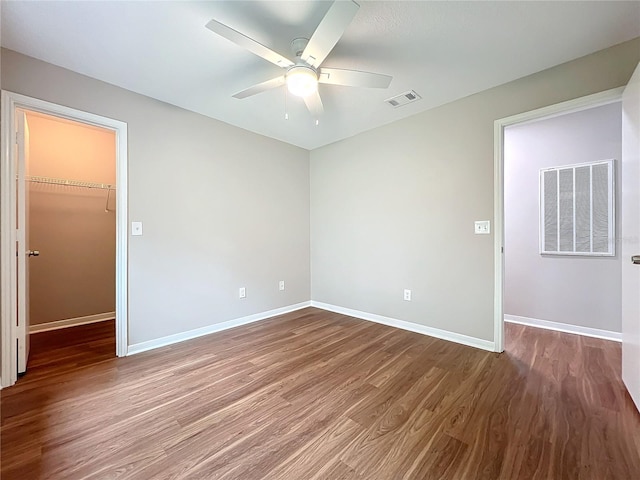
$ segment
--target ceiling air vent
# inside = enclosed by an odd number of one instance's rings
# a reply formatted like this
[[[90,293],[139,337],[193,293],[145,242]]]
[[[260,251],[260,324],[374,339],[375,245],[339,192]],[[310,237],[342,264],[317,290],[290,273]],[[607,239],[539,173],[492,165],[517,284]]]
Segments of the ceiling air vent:
[[[421,96],[411,89],[410,91],[401,94],[390,98],[384,101],[389,104],[395,108],[414,102],[422,98]]]

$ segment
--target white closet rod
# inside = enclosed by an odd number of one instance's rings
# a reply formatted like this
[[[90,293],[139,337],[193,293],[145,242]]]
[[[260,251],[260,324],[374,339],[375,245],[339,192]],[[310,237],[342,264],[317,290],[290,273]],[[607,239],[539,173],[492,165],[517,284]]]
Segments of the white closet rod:
[[[30,182],[35,183],[58,185],[77,187],[98,189],[115,190],[117,186],[110,184],[96,183],[72,180],[64,179],[60,179],[47,177],[37,176],[26,176],[26,180]]]

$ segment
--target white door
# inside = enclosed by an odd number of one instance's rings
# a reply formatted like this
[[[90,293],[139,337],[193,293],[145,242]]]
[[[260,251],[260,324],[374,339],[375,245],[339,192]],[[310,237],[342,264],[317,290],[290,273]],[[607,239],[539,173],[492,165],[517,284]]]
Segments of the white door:
[[[17,176],[16,180],[17,204],[16,241],[17,249],[17,326],[16,333],[18,349],[18,375],[26,371],[30,346],[29,327],[29,262],[34,253],[30,250],[29,237],[29,189],[26,179],[29,173],[29,131],[25,111],[16,110],[17,128]]]
[[[622,378],[636,406],[640,411],[640,66],[639,64],[623,94],[622,111],[623,111],[622,128],[622,220],[621,224],[622,242],[621,241],[623,266],[622,273]],[[638,264],[632,263],[632,257],[636,257]]]

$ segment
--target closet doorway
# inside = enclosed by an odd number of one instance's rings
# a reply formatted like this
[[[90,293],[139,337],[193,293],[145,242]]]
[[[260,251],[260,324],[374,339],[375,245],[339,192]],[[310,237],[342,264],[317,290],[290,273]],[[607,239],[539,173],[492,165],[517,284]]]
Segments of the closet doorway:
[[[28,127],[28,170],[25,177],[26,216],[30,251],[28,284],[29,334],[110,320],[115,334],[116,221],[116,133],[112,130],[27,110],[24,116]],[[26,368],[19,360],[18,373],[23,373]],[[115,335],[112,352],[115,357]]]
[[[115,317],[115,356],[126,356],[128,343],[127,280],[127,207],[128,199],[127,176],[127,123],[8,91],[2,91],[0,132],[2,148],[0,152],[0,275],[0,388],[13,385],[28,363],[30,333],[56,328],[58,337],[66,335],[64,328],[84,323],[99,322],[82,328],[106,325],[101,320]],[[87,141],[74,136],[64,142],[61,131],[73,126],[85,132],[104,133],[102,146],[108,144],[111,158],[108,168],[94,165],[89,175],[78,161],[69,163],[69,157],[77,154],[70,151],[60,153],[64,148]],[[111,242],[108,247],[98,247],[92,240],[86,245],[77,246],[75,240],[96,232],[109,237]],[[52,263],[61,271],[50,273],[60,282],[46,288],[36,272]],[[37,146],[42,124],[55,123],[59,134],[45,133],[50,139],[46,148]],[[101,267],[92,263],[94,259],[108,261],[111,282],[98,287]],[[54,153],[65,158],[60,161],[40,161],[37,150],[46,150],[49,159]],[[53,262],[51,243],[61,245],[62,261]],[[55,205],[67,208],[66,214],[59,213],[48,216],[42,209],[52,209]],[[55,219],[69,228],[61,233],[56,230]],[[72,283],[85,290],[70,292],[64,288]],[[34,215],[34,221],[43,220],[43,224],[32,226],[27,216]],[[40,301],[53,301],[50,307],[41,308]],[[82,198],[75,211],[70,207],[78,197]],[[110,217],[110,227],[98,224]],[[56,292],[66,294],[65,298],[53,298]],[[73,265],[81,265],[83,274],[73,269]],[[64,236],[75,228],[73,235],[71,239]],[[30,280],[32,264],[36,278]],[[92,217],[92,221],[82,223],[84,217]],[[90,294],[86,294],[86,286],[92,286]],[[93,157],[90,151],[84,159]],[[31,206],[31,192],[35,197]],[[33,282],[34,293],[29,291]],[[35,233],[31,239],[31,227]]]

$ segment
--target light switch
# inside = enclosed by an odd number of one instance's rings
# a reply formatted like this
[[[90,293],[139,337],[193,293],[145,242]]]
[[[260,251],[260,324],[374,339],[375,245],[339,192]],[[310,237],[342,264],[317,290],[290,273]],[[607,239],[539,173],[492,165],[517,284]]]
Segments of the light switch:
[[[136,221],[138,222],[132,222],[131,225],[131,235],[134,236],[141,236],[143,235],[142,222]]]
[[[475,234],[490,234],[490,221],[475,221]]]

